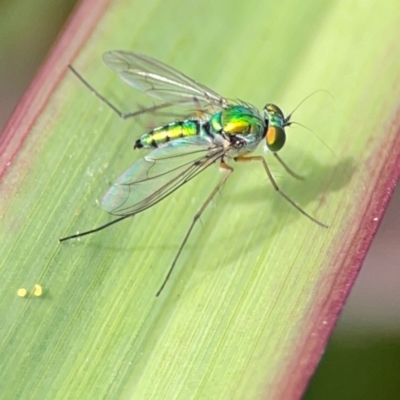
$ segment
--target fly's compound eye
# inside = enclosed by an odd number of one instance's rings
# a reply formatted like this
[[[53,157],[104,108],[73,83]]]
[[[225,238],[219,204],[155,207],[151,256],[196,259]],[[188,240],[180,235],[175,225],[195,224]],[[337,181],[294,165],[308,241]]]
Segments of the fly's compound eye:
[[[275,152],[279,151],[284,145],[286,140],[286,134],[283,128],[282,128],[278,126],[270,126],[267,131],[266,138],[266,142],[267,146],[270,151]]]

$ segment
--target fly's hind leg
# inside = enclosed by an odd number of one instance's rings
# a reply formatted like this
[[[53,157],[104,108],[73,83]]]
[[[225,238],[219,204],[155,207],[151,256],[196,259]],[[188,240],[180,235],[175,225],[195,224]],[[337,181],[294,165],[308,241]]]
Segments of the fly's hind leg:
[[[240,156],[235,158],[235,161],[240,162],[244,162],[257,161],[261,162],[266,172],[268,177],[272,184],[274,189],[287,201],[295,208],[304,215],[312,221],[322,227],[328,228],[328,226],[314,218],[299,206],[283,192],[280,189],[274,179],[269,169],[265,159],[261,156]]]
[[[98,232],[110,226],[127,218],[132,217],[135,215],[133,214],[127,214],[129,215],[124,215],[117,218],[111,221],[96,228],[86,231],[79,233],[78,233],[65,237],[59,239],[59,242],[61,242],[76,238],[77,238]]]
[[[157,298],[164,288],[171,275],[174,268],[180,256],[182,251],[188,240],[195,225],[208,205],[214,197],[223,186],[233,171],[233,168],[228,165],[222,160],[219,167],[225,171],[224,176],[216,186],[205,201],[198,211],[194,216],[192,221],[180,246],[176,255],[166,276],[161,286],[156,295]]]
[[[112,103],[106,98],[102,95],[82,77],[78,71],[71,65],[68,65],[69,68],[74,74],[86,87],[88,89],[100,100],[110,108],[122,119],[126,119],[144,114],[150,112],[154,112],[158,110],[166,108],[171,106],[172,104],[168,103],[164,103],[152,106],[152,107],[145,108],[132,112],[123,112],[120,110]]]

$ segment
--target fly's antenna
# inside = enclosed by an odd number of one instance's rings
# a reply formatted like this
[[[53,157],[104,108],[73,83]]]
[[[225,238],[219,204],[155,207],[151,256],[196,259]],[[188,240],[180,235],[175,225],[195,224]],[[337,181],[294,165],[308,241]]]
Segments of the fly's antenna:
[[[337,157],[331,148],[324,142],[320,136],[316,134],[313,130],[306,126],[302,124],[297,122],[291,121],[290,120],[295,111],[297,111],[300,106],[307,100],[314,95],[320,92],[322,92],[328,94],[332,99],[332,100],[336,101],[335,97],[328,91],[323,89],[320,89],[313,92],[307,96],[302,100],[300,102],[293,110],[285,119],[284,122],[286,126],[290,126],[294,124],[298,125],[302,127],[310,132],[314,134],[314,135],[329,151],[334,157],[337,161],[338,159]]]
[[[323,89],[320,89],[313,92],[307,96],[302,100],[300,102],[287,117],[286,117],[284,121],[287,126],[290,126],[291,123],[290,120],[292,116],[304,102],[314,95],[319,92],[323,92],[327,94],[335,101],[336,101],[335,97],[328,91]]]
[[[336,155],[330,147],[309,127],[300,123],[301,122],[290,121],[290,120],[292,116],[299,108],[303,103],[311,97],[320,92],[326,93],[330,96],[332,100],[336,101],[336,100],[332,93],[331,93],[324,89],[318,89],[311,93],[302,100],[300,102],[289,115],[285,118],[284,122],[286,126],[297,125],[298,125],[306,129],[314,135],[329,151],[333,156],[337,160],[339,161]]]
[[[324,145],[326,149],[328,149],[331,154],[332,154],[337,161],[339,161],[337,157],[331,148],[324,142],[322,138],[318,135],[310,128],[300,123],[296,122],[289,122],[289,126],[292,125],[298,125],[302,127],[310,132]]]

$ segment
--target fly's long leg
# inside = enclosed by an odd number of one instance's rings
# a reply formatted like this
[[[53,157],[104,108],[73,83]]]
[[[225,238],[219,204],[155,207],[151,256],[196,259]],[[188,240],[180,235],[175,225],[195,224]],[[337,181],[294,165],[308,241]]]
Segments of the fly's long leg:
[[[176,255],[166,276],[161,286],[156,295],[157,298],[164,288],[171,275],[172,272],[178,260],[183,249],[186,244],[195,225],[208,205],[214,197],[223,186],[232,172],[233,172],[233,168],[228,165],[222,161],[219,166],[226,171],[224,176],[210,194],[199,210],[195,215],[189,228],[180,246]]]
[[[72,235],[62,238],[59,239],[59,242],[61,242],[80,237],[88,235],[102,230],[120,221],[129,217],[132,217],[132,215],[125,215],[98,227],[91,230],[86,231]]]
[[[268,177],[276,191],[295,208],[308,218],[320,226],[328,229],[328,226],[314,218],[310,215],[304,210],[300,207],[283,192],[279,188],[272,175],[268,167],[265,159],[261,156],[240,156],[234,159],[236,160],[234,161],[241,162],[260,161],[262,164],[266,172]]]
[[[303,181],[306,179],[302,176],[296,173],[289,167],[287,165],[279,156],[277,153],[273,153],[273,154],[275,157],[283,167],[290,175],[296,179]]]
[[[126,119],[144,114],[148,112],[153,112],[165,108],[172,106],[172,103],[164,103],[150,107],[141,109],[134,112],[129,112],[125,113],[120,110],[112,103],[106,98],[102,95],[83,78],[72,65],[69,65],[69,68],[84,85],[99,99],[105,104],[109,107],[122,119]]]

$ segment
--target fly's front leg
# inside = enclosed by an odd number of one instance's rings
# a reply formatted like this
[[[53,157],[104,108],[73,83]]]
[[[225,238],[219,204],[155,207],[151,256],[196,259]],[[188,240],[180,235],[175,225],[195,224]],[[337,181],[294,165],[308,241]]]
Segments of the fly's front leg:
[[[224,170],[225,174],[224,176],[210,194],[198,211],[195,215],[183,240],[173,261],[165,279],[161,286],[156,295],[158,297],[164,288],[171,275],[172,272],[180,256],[183,249],[186,244],[195,225],[208,205],[214,197],[223,186],[233,171],[233,168],[228,165],[222,160],[219,167]]]
[[[306,179],[302,176],[296,173],[291,169],[287,166],[287,165],[280,157],[277,153],[273,153],[273,154],[275,157],[283,167],[290,175],[296,179],[303,181]]]
[[[134,112],[129,112],[125,113],[121,111],[112,103],[89,84],[72,65],[69,65],[69,68],[74,74],[86,87],[88,89],[100,100],[110,108],[122,119],[126,119],[144,114],[148,112],[153,112],[165,108],[169,107],[173,104],[168,103],[164,103],[150,107],[141,109]]]
[[[240,162],[244,162],[257,161],[261,162],[266,172],[268,177],[272,184],[274,189],[286,200],[294,207],[304,215],[312,221],[324,228],[328,228],[328,226],[314,218],[310,215],[304,210],[300,207],[283,192],[280,189],[274,179],[270,171],[266,162],[265,158],[261,156],[240,156],[235,158],[235,161]]]

